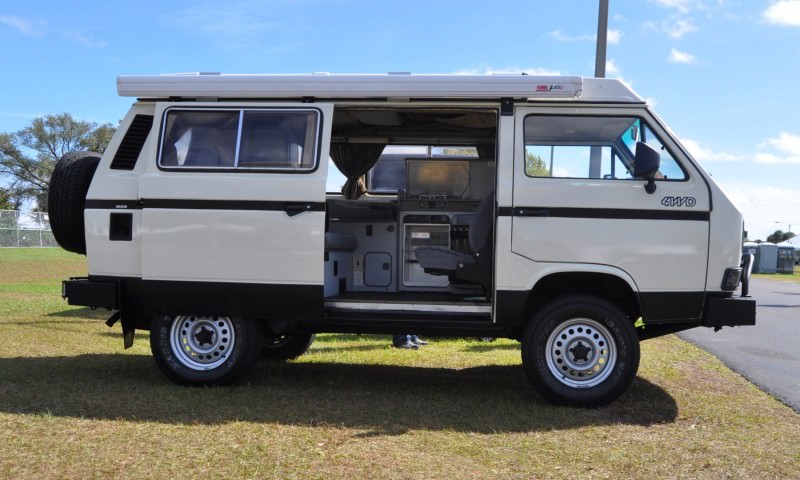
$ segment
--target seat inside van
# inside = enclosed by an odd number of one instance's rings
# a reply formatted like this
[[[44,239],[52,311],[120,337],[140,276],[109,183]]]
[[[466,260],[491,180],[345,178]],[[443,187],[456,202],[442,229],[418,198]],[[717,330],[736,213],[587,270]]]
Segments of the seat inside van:
[[[325,294],[327,298],[367,299],[377,296],[399,302],[410,302],[433,298],[448,302],[489,301],[493,283],[491,262],[493,247],[496,138],[498,113],[495,109],[465,108],[345,108],[336,109],[333,121],[331,155],[333,162],[347,181],[340,192],[329,192],[327,201],[326,238]],[[475,258],[486,255],[479,268]],[[470,267],[458,268],[460,263],[469,263]]]

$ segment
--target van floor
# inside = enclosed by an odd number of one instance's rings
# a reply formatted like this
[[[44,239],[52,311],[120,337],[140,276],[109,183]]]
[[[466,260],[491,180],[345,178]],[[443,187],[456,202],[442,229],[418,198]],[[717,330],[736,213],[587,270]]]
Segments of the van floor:
[[[491,313],[492,302],[482,296],[432,292],[347,292],[342,294],[325,298],[325,307],[329,310],[375,310],[417,312],[453,312],[481,314]]]

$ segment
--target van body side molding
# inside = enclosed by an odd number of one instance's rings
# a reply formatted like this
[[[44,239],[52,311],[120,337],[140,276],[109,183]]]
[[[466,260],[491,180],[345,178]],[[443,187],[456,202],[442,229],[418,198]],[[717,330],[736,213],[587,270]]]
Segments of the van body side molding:
[[[691,221],[710,221],[710,211],[661,210],[643,209],[588,208],[552,207],[523,206],[515,207],[499,207],[498,216],[524,217],[582,218],[611,219],[638,220],[668,220]]]
[[[168,199],[141,199],[136,201],[130,200],[86,200],[85,208],[89,209],[168,209],[191,210],[243,210],[266,211],[284,211],[291,214],[295,214],[307,211],[325,211],[325,202],[295,202],[273,201],[225,200]]]

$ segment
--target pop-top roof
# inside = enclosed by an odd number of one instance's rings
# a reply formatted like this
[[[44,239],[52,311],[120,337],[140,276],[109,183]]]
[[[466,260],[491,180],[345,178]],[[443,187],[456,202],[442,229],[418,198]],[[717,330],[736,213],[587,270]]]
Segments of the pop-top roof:
[[[594,102],[628,102],[639,103],[644,101],[627,86],[615,79],[585,78],[574,76],[488,75],[427,75],[393,74],[364,75],[348,74],[308,74],[302,75],[193,73],[189,74],[150,75],[143,76],[129,75],[118,76],[117,83],[119,95],[142,98],[293,98],[309,97],[322,98],[371,98],[382,97],[448,99],[492,98],[567,99]]]

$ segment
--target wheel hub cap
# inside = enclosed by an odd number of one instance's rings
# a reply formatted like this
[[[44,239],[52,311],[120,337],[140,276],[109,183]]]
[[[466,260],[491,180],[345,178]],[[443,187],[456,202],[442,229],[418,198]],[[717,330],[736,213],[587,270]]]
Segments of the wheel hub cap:
[[[227,360],[233,350],[235,338],[235,331],[229,317],[192,316],[176,316],[171,326],[170,339],[172,349],[178,361],[188,368],[199,371],[209,370],[218,367]]]
[[[616,362],[617,353],[616,346],[610,333],[602,324],[594,320],[585,318],[571,319],[557,327],[549,337],[546,346],[546,359],[549,370],[557,380],[568,386],[576,388],[588,388],[598,385],[610,375]]]

